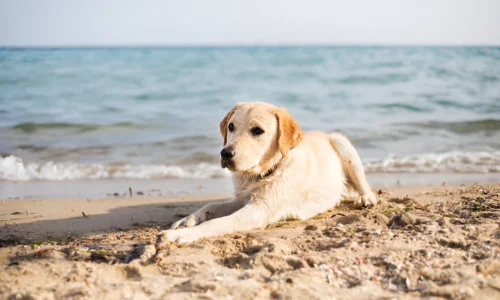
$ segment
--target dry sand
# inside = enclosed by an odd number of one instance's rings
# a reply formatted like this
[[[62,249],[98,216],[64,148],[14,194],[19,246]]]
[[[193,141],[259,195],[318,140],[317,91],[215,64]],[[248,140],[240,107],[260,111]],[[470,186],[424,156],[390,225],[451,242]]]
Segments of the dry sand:
[[[264,229],[205,239],[188,245],[156,247],[156,234],[177,219],[188,214],[207,202],[222,197],[146,198],[118,198],[79,200],[9,200],[0,202],[0,299],[213,299],[390,299],[394,298],[463,299],[500,299],[500,185],[470,185],[457,187],[396,188],[377,191],[381,204],[373,208],[358,210],[347,200],[339,207],[306,221],[281,222]]]

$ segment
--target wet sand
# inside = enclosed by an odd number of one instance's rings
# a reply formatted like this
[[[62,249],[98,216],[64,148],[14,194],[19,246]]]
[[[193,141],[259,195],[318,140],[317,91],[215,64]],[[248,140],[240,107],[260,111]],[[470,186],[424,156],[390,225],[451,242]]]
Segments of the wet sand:
[[[264,229],[205,239],[186,245],[157,245],[157,232],[166,228],[174,221],[192,212],[205,203],[227,197],[144,195],[125,192],[103,198],[0,200],[0,299],[48,299],[59,298],[82,299],[207,299],[218,298],[241,299],[380,299],[384,298],[479,299],[499,299],[500,292],[500,185],[467,185],[451,187],[445,186],[401,187],[376,190],[381,204],[371,209],[356,209],[348,199],[340,206],[306,221],[279,222]]]
[[[138,180],[127,179],[93,180],[57,181],[0,181],[0,200],[49,199],[89,199],[112,197],[123,197],[129,194],[129,187],[133,189],[133,197],[178,197],[208,195],[230,195],[233,191],[233,186],[230,178],[218,178],[214,179],[151,179]],[[367,177],[372,187],[376,189],[394,187],[412,187],[417,186],[440,185],[444,182],[448,185],[454,185],[480,183],[500,183],[500,173],[367,173]]]

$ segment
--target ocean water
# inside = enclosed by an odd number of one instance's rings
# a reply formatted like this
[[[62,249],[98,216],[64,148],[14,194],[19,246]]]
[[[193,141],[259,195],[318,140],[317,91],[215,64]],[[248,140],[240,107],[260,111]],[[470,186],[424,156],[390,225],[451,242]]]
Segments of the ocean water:
[[[266,101],[288,109],[304,130],[341,131],[351,139],[357,148],[368,172],[473,173],[500,172],[500,47],[227,47],[223,48],[128,48],[0,49],[0,179],[17,181],[128,178],[215,178],[228,176],[228,172],[220,168],[218,158],[222,140],[218,131],[219,122],[234,103],[242,101]]]

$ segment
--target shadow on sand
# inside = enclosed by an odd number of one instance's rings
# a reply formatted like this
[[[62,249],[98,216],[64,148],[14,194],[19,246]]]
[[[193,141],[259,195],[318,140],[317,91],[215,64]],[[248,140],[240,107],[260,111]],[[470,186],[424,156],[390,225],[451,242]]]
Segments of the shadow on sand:
[[[174,203],[159,203],[128,206],[113,208],[108,211],[101,214],[87,214],[65,219],[45,220],[36,221],[37,216],[13,215],[11,219],[5,219],[0,227],[0,247],[18,244],[29,244],[40,241],[63,241],[74,238],[83,237],[104,233],[123,232],[133,229],[152,227],[165,229],[175,221],[192,213],[205,204],[212,202],[222,201],[228,199],[221,199],[210,201],[201,201]],[[16,224],[15,220],[21,220],[28,218],[33,219],[33,221],[24,223]]]

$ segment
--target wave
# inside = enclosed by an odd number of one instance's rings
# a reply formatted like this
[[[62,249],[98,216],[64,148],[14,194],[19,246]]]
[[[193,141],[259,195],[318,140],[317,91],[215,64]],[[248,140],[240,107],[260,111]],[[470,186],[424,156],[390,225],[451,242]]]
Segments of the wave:
[[[456,102],[451,100],[441,99],[432,99],[434,100],[430,100],[430,102],[439,106],[446,107],[448,107],[460,109],[473,109],[478,106],[476,105],[469,105]]]
[[[500,172],[500,151],[488,152],[483,151],[473,152],[467,152],[453,151],[444,153],[431,153],[414,155],[402,156],[391,155],[384,159],[378,159],[364,162],[366,172],[389,172],[432,173],[493,173]]]
[[[74,163],[59,163],[51,161],[40,164],[36,163],[31,163],[25,164],[21,158],[12,155],[4,158],[0,158],[0,180],[20,181],[41,180],[49,180],[53,181],[89,179],[93,180],[100,179],[162,179],[166,178],[175,179],[202,179],[227,177],[229,173],[228,171],[215,164],[203,163],[192,165],[181,166],[175,165],[144,165],[134,166],[126,164],[93,164],[89,165]]]
[[[167,165],[163,164],[147,165],[109,164],[96,164],[60,163],[51,161],[43,163],[29,163],[25,164],[21,158],[12,155],[0,159],[0,180],[19,181],[42,180],[60,181],[65,180],[79,180],[88,179],[92,180],[103,179],[196,179],[223,178],[229,176],[229,171],[220,168],[218,164],[205,162],[194,164]],[[455,152],[421,154],[417,155],[401,156],[392,155],[382,159],[369,160],[364,162],[366,172],[371,173],[480,173],[495,173],[500,172],[500,151],[488,152]]]
[[[349,85],[354,84],[382,85],[387,85],[397,83],[401,83],[408,82],[416,76],[413,74],[396,73],[387,74],[376,76],[368,76],[358,75],[350,76],[338,79],[336,83]]]
[[[376,108],[377,108],[389,111],[396,110],[401,110],[415,112],[426,112],[430,111],[429,109],[421,107],[417,107],[417,106],[405,103],[385,103],[381,104],[375,104],[370,106]]]
[[[25,133],[34,133],[40,130],[55,130],[59,129],[66,130],[73,130],[79,133],[89,132],[101,129],[116,129],[121,128],[126,129],[137,128],[141,128],[145,127],[144,125],[128,122],[123,122],[106,125],[84,124],[73,123],[57,122],[42,123],[30,122],[25,122],[9,127],[9,129],[21,131]]]
[[[458,134],[468,134],[480,132],[492,132],[500,130],[500,119],[484,119],[480,120],[471,121],[451,122],[434,122],[436,121],[427,122],[400,123],[400,125],[408,125],[421,128],[438,129],[443,129]]]

